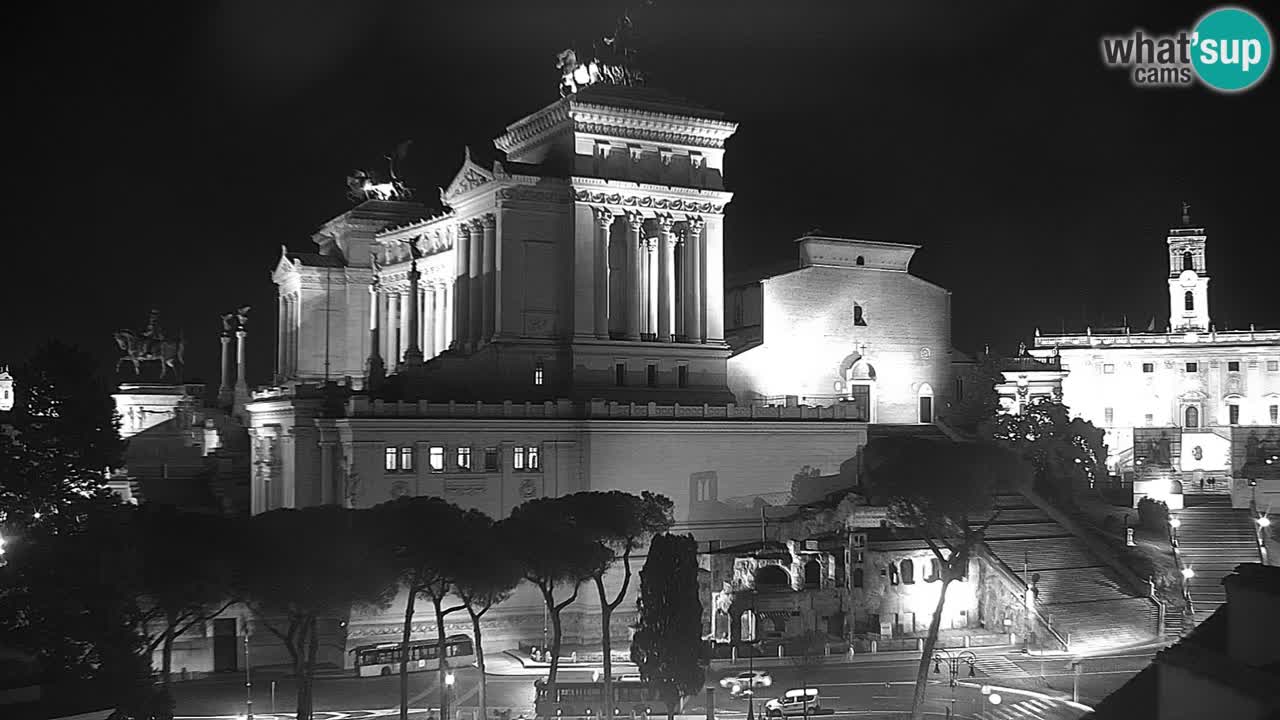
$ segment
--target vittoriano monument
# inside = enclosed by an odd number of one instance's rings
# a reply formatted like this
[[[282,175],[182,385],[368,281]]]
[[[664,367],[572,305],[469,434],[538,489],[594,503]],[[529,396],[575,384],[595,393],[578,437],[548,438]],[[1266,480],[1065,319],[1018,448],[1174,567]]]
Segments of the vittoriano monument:
[[[178,339],[167,338],[160,324],[158,309],[150,311],[146,327],[142,332],[129,329],[120,330],[114,333],[114,338],[123,355],[119,359],[116,366],[117,373],[125,362],[132,363],[136,379],[143,380],[142,363],[155,362],[159,364],[159,373],[158,380],[165,380],[172,372],[174,380],[180,382],[184,363],[184,344],[180,334]]]

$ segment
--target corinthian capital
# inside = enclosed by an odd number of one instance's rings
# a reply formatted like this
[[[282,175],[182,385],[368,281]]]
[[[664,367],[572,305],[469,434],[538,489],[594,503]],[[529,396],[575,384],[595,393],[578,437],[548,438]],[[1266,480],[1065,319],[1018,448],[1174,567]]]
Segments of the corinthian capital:
[[[669,215],[659,215],[657,218],[657,222],[664,237],[672,235],[675,224],[675,219]]]
[[[690,216],[686,218],[686,234],[690,237],[698,237],[701,233],[705,223],[704,219],[699,216]]]
[[[602,207],[592,207],[595,219],[599,227],[606,230],[610,228],[617,217],[612,210]]]
[[[643,226],[645,219],[639,212],[628,212],[626,218],[628,224],[632,231],[639,233]]]
[[[492,229],[496,227],[496,214],[488,213],[481,216],[478,221],[480,226],[485,229]]]

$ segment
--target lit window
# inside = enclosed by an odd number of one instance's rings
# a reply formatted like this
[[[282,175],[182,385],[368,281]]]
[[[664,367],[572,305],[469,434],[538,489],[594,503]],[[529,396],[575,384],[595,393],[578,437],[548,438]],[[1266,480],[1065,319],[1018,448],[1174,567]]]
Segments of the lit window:
[[[912,560],[908,559],[904,559],[901,563],[901,572],[902,582],[905,584],[915,584],[914,568],[914,564]]]
[[[1103,369],[1104,374],[1113,374],[1115,369],[1114,364],[1104,364]]]
[[[657,365],[649,364],[647,367],[647,374],[646,378],[648,387],[657,387]]]
[[[1231,425],[1238,425],[1240,422],[1240,407],[1237,403],[1228,405],[1229,423]]]
[[[1193,373],[1198,372],[1198,363],[1193,362],[1189,362],[1185,364],[1185,371],[1189,373]]]
[[[688,386],[688,366],[684,365],[677,366],[677,387],[684,388]]]
[[[896,564],[890,564],[888,568],[888,573],[891,586],[892,585],[898,585],[900,581],[899,578],[899,571]]]
[[[540,360],[535,366],[534,375],[534,385],[544,385],[544,368],[543,364]]]
[[[445,448],[441,446],[434,446],[429,449],[429,461],[431,472],[443,472],[445,468]]]
[[[1270,423],[1274,425],[1276,424],[1280,424],[1280,405],[1271,405],[1269,408],[1269,415]]]
[[[1104,423],[1108,426],[1112,426],[1114,419],[1114,409],[1109,407],[1104,409],[1104,415],[1105,419]]]
[[[525,470],[525,458],[526,448],[521,446],[514,447],[513,458],[513,470]]]
[[[866,321],[865,321],[863,308],[860,305],[854,304],[854,322],[855,326],[866,326]]]
[[[394,447],[388,447],[385,449],[384,462],[384,471],[393,472],[398,469],[398,449]]]
[[[527,469],[531,471],[536,471],[540,469],[540,450],[539,446],[535,445],[526,447]]]
[[[1227,363],[1229,372],[1239,372],[1240,368],[1240,363],[1237,361],[1230,361]]]
[[[1154,373],[1154,363],[1142,363],[1142,373]]]
[[[486,448],[484,452],[485,471],[495,471],[499,470],[499,452],[497,448]]]
[[[626,385],[626,365],[622,362],[615,363],[615,384],[620,387]]]
[[[472,466],[472,450],[468,447],[459,447],[457,450],[457,454],[456,458],[458,469],[463,470],[470,470]]]
[[[1147,426],[1152,426],[1154,423],[1154,417],[1152,413],[1148,413],[1144,415],[1144,424]]]
[[[399,471],[412,471],[414,467],[413,458],[413,447],[401,447],[399,450]]]

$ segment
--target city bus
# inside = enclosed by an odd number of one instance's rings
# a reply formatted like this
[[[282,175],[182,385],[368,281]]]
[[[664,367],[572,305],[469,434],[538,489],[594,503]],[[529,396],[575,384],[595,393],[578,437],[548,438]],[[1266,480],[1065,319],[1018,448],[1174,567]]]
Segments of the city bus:
[[[538,718],[582,718],[601,717],[604,707],[604,683],[600,680],[558,680],[555,687],[557,697],[549,698],[545,678],[539,678],[535,683],[535,713]],[[613,686],[615,717],[632,716],[644,716],[656,711],[665,714],[666,703],[634,674],[615,678]]]
[[[350,651],[355,657],[355,666],[359,676],[385,676],[399,673],[402,648],[401,643],[384,643],[357,647]],[[408,672],[435,670],[439,668],[439,641],[435,639],[410,641]],[[446,654],[450,665],[469,664],[474,656],[474,645],[471,637],[465,634],[454,634],[445,639]]]

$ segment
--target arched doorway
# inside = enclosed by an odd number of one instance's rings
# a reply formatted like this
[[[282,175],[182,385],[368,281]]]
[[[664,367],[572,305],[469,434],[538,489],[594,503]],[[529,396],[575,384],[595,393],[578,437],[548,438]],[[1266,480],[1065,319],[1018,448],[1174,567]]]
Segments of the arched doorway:
[[[876,370],[861,353],[852,353],[841,362],[840,374],[844,381],[845,390],[843,402],[852,408],[854,417],[870,422],[876,422],[875,400]]]
[[[930,384],[926,383],[922,383],[918,391],[918,421],[923,424],[928,424],[934,422],[933,390]]]
[[[1199,408],[1193,405],[1191,406],[1187,406],[1184,412],[1184,427],[1189,428],[1199,428]]]

